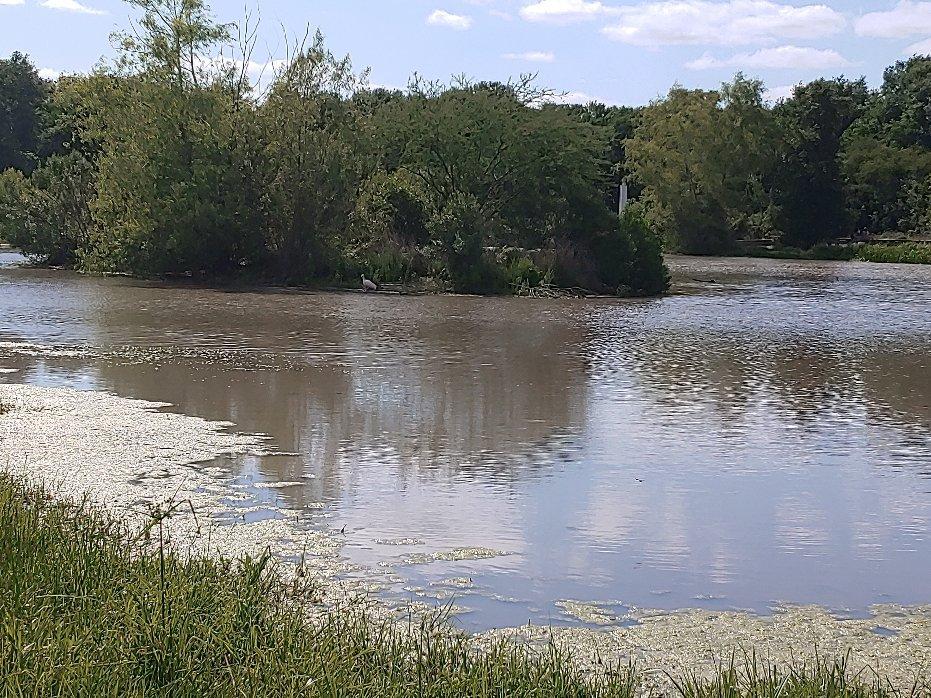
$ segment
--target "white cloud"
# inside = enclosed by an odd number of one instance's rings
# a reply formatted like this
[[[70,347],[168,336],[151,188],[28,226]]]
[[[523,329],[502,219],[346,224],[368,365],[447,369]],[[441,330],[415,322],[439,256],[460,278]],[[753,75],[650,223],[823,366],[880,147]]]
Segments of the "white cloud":
[[[901,0],[893,10],[868,13],[856,20],[854,28],[857,35],[882,38],[901,38],[919,35],[931,35],[931,2],[912,2],[908,0]]]
[[[529,21],[540,22],[569,23],[593,19],[605,14],[616,11],[595,0],[539,0],[536,2],[525,6],[520,9],[521,17]]]
[[[16,5],[20,5],[24,4],[25,0],[0,0],[0,5],[10,5],[8,6]]]
[[[98,15],[106,14],[104,11],[95,9],[82,4],[76,0],[45,0],[39,4],[47,8],[78,13]]]
[[[726,58],[716,58],[706,53],[701,57],[686,64],[687,69],[698,70],[719,68],[756,69],[822,69],[848,67],[852,64],[834,49],[820,49],[792,46],[781,46],[779,47],[761,49],[751,53],[739,53]]]
[[[505,53],[502,57],[509,60],[516,60],[530,62],[536,62],[551,63],[555,61],[555,56],[552,52],[534,51],[527,51],[529,52],[517,53]]]
[[[763,100],[769,103],[774,103],[780,100],[789,98],[793,96],[795,85],[784,85],[766,89],[763,94]]]
[[[539,103],[560,104],[587,104],[593,102],[597,102],[609,105],[616,104],[613,101],[598,97],[582,91],[568,91],[564,92],[559,92],[548,96]]]
[[[604,28],[603,33],[611,39],[640,46],[683,45],[741,45],[769,42],[780,39],[814,39],[834,34],[842,30],[847,22],[841,14],[822,4],[796,6],[781,4],[767,0],[729,0],[725,2],[715,2],[708,0],[667,0],[616,9],[621,18],[619,23]]]
[[[267,73],[272,74],[286,67],[288,63],[285,59],[275,59],[265,62],[258,62],[250,60],[246,65],[247,72],[252,75],[261,75]],[[238,66],[242,66],[243,62],[238,59],[234,61],[234,65]]]
[[[54,81],[58,79],[62,75],[61,71],[55,69],[49,68],[40,68],[37,72],[40,78],[45,80]]]
[[[442,26],[458,30],[466,30],[470,28],[473,22],[472,17],[450,13],[444,10],[437,9],[427,17],[427,23],[431,25]]]
[[[489,10],[489,14],[497,18],[507,21],[513,20],[513,16],[507,12],[495,9]]]
[[[925,39],[927,40],[917,42],[906,47],[904,54],[910,56],[917,54],[926,55],[931,55],[931,38]]]

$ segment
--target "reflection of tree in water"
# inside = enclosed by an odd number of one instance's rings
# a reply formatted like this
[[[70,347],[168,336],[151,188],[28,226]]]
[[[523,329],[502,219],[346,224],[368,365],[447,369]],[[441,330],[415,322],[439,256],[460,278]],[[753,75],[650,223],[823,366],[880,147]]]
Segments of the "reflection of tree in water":
[[[400,487],[411,478],[479,477],[506,482],[560,459],[571,458],[572,440],[585,418],[586,369],[577,351],[584,328],[580,323],[530,314],[524,301],[447,298],[372,300],[348,296],[239,295],[197,292],[184,298],[184,308],[163,303],[149,309],[134,328],[135,344],[154,344],[152,363],[107,362],[102,369],[102,381],[122,394],[173,403],[183,412],[234,422],[237,429],[269,433],[282,450],[299,452],[300,458],[273,457],[262,461],[263,474],[274,480],[297,480],[309,471],[318,478],[289,495],[333,499],[355,478],[389,476]],[[100,314],[102,324],[113,318],[123,327],[132,327],[132,311],[116,299],[117,310]],[[488,303],[499,305],[489,314]]]
[[[874,342],[825,340],[812,336],[795,336],[779,339],[753,336],[751,331],[738,334],[667,332],[657,335],[643,330],[592,367],[595,375],[621,382],[625,380],[650,391],[653,400],[675,414],[677,409],[700,404],[710,405],[722,428],[737,425],[747,426],[758,421],[759,410],[770,411],[773,417],[792,421],[807,429],[823,428],[825,424],[867,420],[905,431],[926,441],[931,435],[931,369],[926,348],[907,342],[878,345]]]

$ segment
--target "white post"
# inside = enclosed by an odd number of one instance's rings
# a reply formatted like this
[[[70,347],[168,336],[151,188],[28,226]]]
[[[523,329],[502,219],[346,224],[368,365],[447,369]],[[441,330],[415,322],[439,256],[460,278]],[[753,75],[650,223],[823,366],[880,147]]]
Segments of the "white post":
[[[622,182],[619,186],[618,216],[622,216],[625,209],[628,203],[628,188],[626,182]]]

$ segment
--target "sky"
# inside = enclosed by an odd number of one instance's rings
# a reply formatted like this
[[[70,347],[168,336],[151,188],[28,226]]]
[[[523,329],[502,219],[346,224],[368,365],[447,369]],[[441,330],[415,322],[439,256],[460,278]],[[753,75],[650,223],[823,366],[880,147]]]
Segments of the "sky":
[[[238,21],[248,6],[262,18],[255,59],[258,63],[280,59],[284,54],[283,32],[303,34],[305,27],[320,28],[334,54],[350,54],[356,67],[371,67],[371,84],[402,88],[415,71],[429,79],[445,79],[461,73],[478,80],[506,80],[524,73],[538,73],[538,84],[557,91],[565,101],[600,101],[610,104],[642,105],[662,96],[675,83],[688,87],[715,88],[739,70],[764,80],[770,100],[789,94],[793,85],[820,77],[864,75],[872,86],[880,84],[884,67],[915,53],[931,54],[931,1],[895,0],[830,0],[825,2],[766,0],[214,0],[210,4],[219,21]],[[133,9],[118,0],[0,0],[0,57],[17,50],[29,55],[45,76],[88,71],[102,58],[114,56],[109,34],[128,25]]]

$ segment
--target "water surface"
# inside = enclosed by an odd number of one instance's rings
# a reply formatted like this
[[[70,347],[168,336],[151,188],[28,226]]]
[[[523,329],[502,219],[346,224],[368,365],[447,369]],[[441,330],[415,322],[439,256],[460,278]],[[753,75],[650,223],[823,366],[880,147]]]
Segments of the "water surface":
[[[764,612],[778,602],[817,603],[858,615],[874,602],[929,603],[931,563],[931,267],[735,259],[672,258],[678,293],[651,300],[538,300],[210,290],[10,267],[13,255],[0,253],[0,364],[2,380],[105,390],[124,396],[172,403],[179,412],[234,422],[239,430],[269,433],[282,450],[296,455],[226,461],[235,476],[247,482],[298,482],[300,486],[255,490],[256,500],[298,508],[325,505],[327,526],[345,531],[346,556],[373,570],[413,554],[477,545],[511,553],[489,559],[399,566],[388,596],[408,598],[452,577],[471,578],[473,587],[457,592],[457,603],[473,610],[460,619],[469,628],[564,620],[554,602],[569,598],[651,608],[748,608]]]

